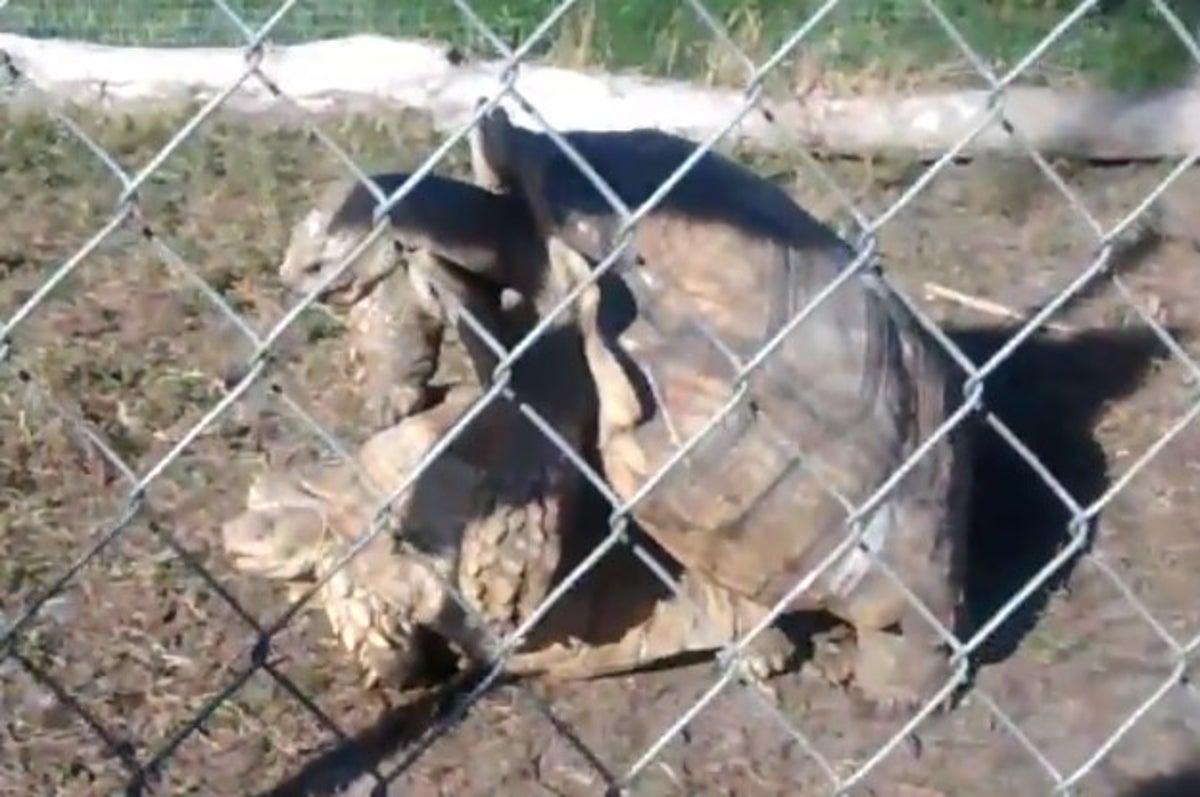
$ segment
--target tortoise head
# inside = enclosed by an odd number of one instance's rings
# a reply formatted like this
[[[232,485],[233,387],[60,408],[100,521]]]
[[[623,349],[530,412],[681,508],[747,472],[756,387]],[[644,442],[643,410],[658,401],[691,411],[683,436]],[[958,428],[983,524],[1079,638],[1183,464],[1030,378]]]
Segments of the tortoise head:
[[[324,522],[319,511],[304,507],[293,507],[264,510],[250,509],[224,523],[220,529],[225,553],[230,556],[238,570],[284,581],[300,581],[312,579],[320,559]]]
[[[329,514],[339,506],[338,496],[346,492],[353,477],[352,469],[319,465],[315,468],[299,469],[274,468],[260,473],[252,482],[247,492],[245,511],[221,525],[223,547],[239,570],[285,581],[303,581],[312,579],[327,547]]]
[[[338,271],[347,257],[356,249],[371,230],[375,198],[365,184],[353,179],[335,181],[325,189],[311,208],[293,227],[283,259],[278,268],[279,277],[286,286],[301,294],[317,290],[316,298],[330,304],[344,306],[355,303],[370,291],[373,286],[393,272],[399,265],[391,235],[382,233],[331,280],[330,275]]]
[[[343,260],[357,248],[376,223],[377,198],[364,182],[342,180],[329,187],[306,215],[295,224],[279,273],[283,283],[300,292],[318,291],[317,298],[332,304],[350,305],[365,296],[376,284],[407,264],[407,255],[421,249],[499,293],[507,287],[529,297],[536,289],[543,257],[540,238],[528,207],[519,195],[492,192],[472,183],[428,173],[411,184],[388,211],[389,228],[373,240],[348,267],[341,268]],[[370,174],[370,179],[384,197],[393,195],[411,181],[411,175],[399,172]]]

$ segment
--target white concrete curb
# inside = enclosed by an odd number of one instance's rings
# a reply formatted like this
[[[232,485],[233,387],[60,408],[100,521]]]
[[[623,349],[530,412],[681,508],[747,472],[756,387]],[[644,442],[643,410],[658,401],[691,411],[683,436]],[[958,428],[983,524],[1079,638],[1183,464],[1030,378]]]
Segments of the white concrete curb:
[[[453,63],[444,44],[363,35],[285,46],[270,46],[264,51],[259,68],[301,109],[318,112],[383,104],[426,111],[439,130],[455,129],[467,121],[477,98],[494,94],[502,85],[501,61]],[[974,128],[991,102],[986,91],[968,91],[909,96],[771,98],[746,115],[729,137],[765,149],[806,148],[853,156],[894,150],[935,158]],[[159,48],[121,47],[0,33],[0,48],[35,86],[55,97],[110,106],[208,98],[234,84],[244,73],[247,58],[239,48]],[[1144,95],[1013,87],[1006,96],[1005,112],[1014,126],[1042,152],[1106,159],[1181,157],[1200,147],[1200,92],[1188,88]],[[743,92],[638,76],[576,71],[528,62],[521,65],[515,87],[557,129],[617,130],[650,126],[702,138],[724,127],[744,106]],[[286,107],[254,76],[244,81],[226,105],[239,110],[271,110]],[[1019,143],[993,120],[963,153],[1022,151]],[[540,129],[537,121],[506,101],[518,124]]]

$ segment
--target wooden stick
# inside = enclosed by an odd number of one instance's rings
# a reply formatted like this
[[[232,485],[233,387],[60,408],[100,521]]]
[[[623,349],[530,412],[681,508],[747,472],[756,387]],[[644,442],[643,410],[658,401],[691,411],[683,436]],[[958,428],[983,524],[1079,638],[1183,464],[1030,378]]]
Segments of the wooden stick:
[[[969,295],[939,284],[925,281],[924,286],[926,298],[946,300],[987,315],[1023,322],[1028,321],[1030,317],[1013,309],[993,301]],[[1062,333],[1071,333],[1075,331],[1071,326],[1047,320],[1042,326],[1047,329]]]

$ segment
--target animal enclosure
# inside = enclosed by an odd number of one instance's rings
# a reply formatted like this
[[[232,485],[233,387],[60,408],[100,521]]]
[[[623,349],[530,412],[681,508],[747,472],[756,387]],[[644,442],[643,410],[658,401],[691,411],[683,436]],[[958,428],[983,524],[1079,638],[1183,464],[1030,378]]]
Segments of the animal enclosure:
[[[371,423],[337,313],[286,290],[276,273],[292,229],[325,183],[349,172],[344,155],[364,172],[419,170],[447,139],[419,113],[390,110],[278,119],[198,106],[130,115],[48,104],[6,107],[0,120],[0,216],[6,228],[0,254],[0,794],[367,794],[382,780],[387,794],[635,794],[1122,795],[1149,778],[1185,778],[1200,756],[1200,698],[1190,681],[1200,630],[1199,346],[1193,330],[1200,308],[1197,176],[1179,163],[1092,165],[1022,156],[971,159],[820,161],[795,151],[770,155],[715,145],[776,184],[861,250],[874,249],[888,278],[972,365],[962,397],[981,429],[973,455],[963,646],[974,668],[961,702],[946,714],[883,715],[801,665],[770,680],[773,698],[710,657],[588,682],[499,681],[476,697],[469,681],[415,692],[366,688],[319,612],[291,609],[282,586],[234,568],[220,541],[220,525],[243,509],[248,483],[267,466],[340,457],[365,441]],[[623,541],[567,591],[665,587],[633,547]],[[455,142],[432,170],[470,180],[466,140]],[[835,629],[816,633],[803,661],[834,653],[849,642]],[[638,537],[641,553],[666,562],[665,553]],[[125,181],[153,163],[134,193]]]

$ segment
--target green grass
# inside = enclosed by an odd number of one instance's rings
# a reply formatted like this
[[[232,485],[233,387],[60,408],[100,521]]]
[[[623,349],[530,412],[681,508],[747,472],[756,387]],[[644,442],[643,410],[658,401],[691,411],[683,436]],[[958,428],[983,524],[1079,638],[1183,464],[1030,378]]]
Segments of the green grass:
[[[726,73],[711,34],[684,3],[665,0],[582,0],[537,52],[570,61],[633,68],[661,75],[719,77]],[[2,29],[39,36],[58,36],[121,44],[154,45],[233,45],[243,41],[240,31],[208,0],[76,0],[13,0],[0,14]],[[845,0],[814,31],[807,49],[825,71],[858,72],[967,74],[968,62],[918,0]],[[1127,0],[1111,11],[1082,18],[1040,61],[1042,75],[1082,75],[1093,82],[1126,89],[1161,84],[1177,77],[1190,61],[1185,47],[1148,2]],[[365,32],[394,36],[434,37],[452,41],[471,52],[489,53],[485,40],[470,28],[450,0],[359,0],[347,3],[329,1],[298,4],[274,31],[273,40],[286,43]],[[940,6],[977,51],[999,69],[1017,62],[1076,5],[1076,0],[940,0]],[[723,21],[752,56],[761,60],[783,41],[821,4],[818,0],[704,0],[712,15]],[[499,35],[512,43],[525,36],[558,4],[557,0],[472,0],[475,9]],[[268,19],[279,0],[228,0],[252,27]],[[1192,29],[1200,13],[1189,3],[1173,0],[1177,12]]]

